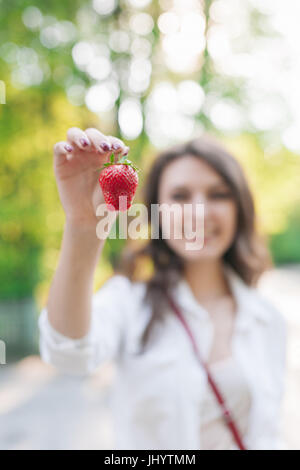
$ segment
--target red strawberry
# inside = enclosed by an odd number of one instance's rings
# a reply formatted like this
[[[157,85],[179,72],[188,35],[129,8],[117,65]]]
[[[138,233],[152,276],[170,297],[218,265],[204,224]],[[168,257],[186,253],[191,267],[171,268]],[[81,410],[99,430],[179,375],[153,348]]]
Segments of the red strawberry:
[[[133,163],[124,156],[119,161],[114,164],[114,155],[112,154],[109,162],[104,164],[103,169],[99,177],[99,181],[104,197],[105,201],[108,206],[108,210],[127,210],[131,207],[138,184],[138,173],[139,169],[133,165]],[[120,200],[119,202],[119,196],[126,196],[125,203]]]

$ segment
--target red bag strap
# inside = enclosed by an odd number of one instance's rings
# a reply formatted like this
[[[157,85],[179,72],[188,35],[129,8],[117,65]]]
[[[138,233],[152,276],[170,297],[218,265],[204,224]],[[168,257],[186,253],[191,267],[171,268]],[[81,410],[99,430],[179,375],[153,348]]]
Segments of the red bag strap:
[[[189,326],[177,305],[175,303],[169,293],[165,293],[172,308],[184,327],[192,343],[195,354],[200,363],[204,368],[206,372],[208,379],[210,385],[221,407],[224,419],[226,424],[229,428],[232,434],[234,439],[238,446],[240,450],[247,450],[244,444],[231,414],[221,393],[213,378],[212,377],[207,364],[203,361],[199,352],[195,339]]]

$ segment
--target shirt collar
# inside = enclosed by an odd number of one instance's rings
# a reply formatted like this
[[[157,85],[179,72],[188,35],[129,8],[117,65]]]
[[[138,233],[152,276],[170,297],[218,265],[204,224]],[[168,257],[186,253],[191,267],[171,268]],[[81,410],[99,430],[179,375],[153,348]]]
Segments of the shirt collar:
[[[253,321],[257,321],[263,324],[268,324],[271,318],[270,311],[261,300],[259,295],[256,289],[247,285],[244,281],[234,270],[228,263],[224,263],[224,271],[237,304],[237,328],[242,329],[247,329]],[[181,278],[174,293],[177,303],[186,311],[197,316],[197,318],[203,321],[209,321],[209,313],[198,301],[195,297],[187,281],[183,278]]]
[[[237,303],[238,308],[238,312],[242,318],[243,315],[247,319],[251,319],[259,321],[263,324],[267,325],[271,319],[271,314],[270,310],[267,305],[265,305],[257,289],[246,284],[245,282],[227,262],[224,266],[230,286]]]

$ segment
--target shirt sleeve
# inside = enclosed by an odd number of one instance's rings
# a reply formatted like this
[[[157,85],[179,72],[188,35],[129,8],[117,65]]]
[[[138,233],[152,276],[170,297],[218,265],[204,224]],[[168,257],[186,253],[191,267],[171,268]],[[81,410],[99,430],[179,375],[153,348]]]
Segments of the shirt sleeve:
[[[283,450],[288,448],[283,435],[283,401],[285,394],[286,387],[287,355],[287,323],[283,314],[272,305],[271,307],[273,316],[271,323],[271,327],[269,331],[268,344],[268,351],[273,372],[274,382],[274,389],[275,399],[265,405],[268,412],[268,425],[264,431],[261,441],[261,448],[269,450]]]
[[[276,347],[278,357],[273,359],[278,361],[277,378],[279,385],[277,406],[275,410],[274,429],[274,441],[275,443],[274,448],[278,450],[283,450],[287,448],[287,445],[284,439],[283,432],[283,401],[285,396],[286,386],[287,362],[287,322],[283,315],[278,311],[276,311],[278,316],[276,327],[276,333],[274,333],[274,350]]]
[[[100,289],[92,295],[91,310],[91,323],[89,333],[81,338],[75,339],[65,336],[53,328],[49,321],[47,307],[43,308],[40,314],[38,322],[39,330],[39,347],[42,360],[54,366],[64,373],[75,375],[88,375],[92,372],[104,361],[110,359],[115,359],[120,354],[122,347],[122,342],[129,317],[128,312],[132,298],[131,281],[125,276],[117,274],[108,279]]]

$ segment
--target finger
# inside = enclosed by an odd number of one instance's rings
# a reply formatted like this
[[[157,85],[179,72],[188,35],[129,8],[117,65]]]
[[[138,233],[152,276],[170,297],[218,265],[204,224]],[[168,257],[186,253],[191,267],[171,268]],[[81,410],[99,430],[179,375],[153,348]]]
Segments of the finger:
[[[122,140],[114,136],[108,136],[112,144],[112,148],[114,152],[114,153],[119,154],[126,156],[128,153],[130,149]]]
[[[125,151],[126,147],[126,146],[122,140],[116,137],[112,136],[107,136],[112,146],[112,150],[113,150],[115,154],[123,153]]]
[[[90,140],[92,142],[91,143],[95,150],[104,155],[109,153],[112,151],[112,147],[110,142],[108,138],[98,130],[94,128],[89,128],[84,131]]]
[[[128,155],[130,148],[127,146],[126,146],[123,153],[124,156]]]
[[[73,128],[68,129],[67,134],[68,141],[69,141],[71,145],[76,145],[79,149],[84,150],[86,151],[90,149],[91,145],[91,143],[88,137],[84,131],[79,128],[75,127],[71,127]]]
[[[59,165],[70,159],[72,158],[73,147],[68,143],[68,142],[62,141],[55,144],[53,150],[55,162],[58,166]]]

